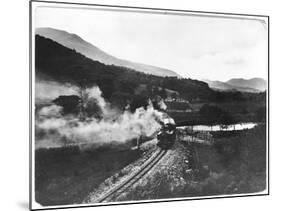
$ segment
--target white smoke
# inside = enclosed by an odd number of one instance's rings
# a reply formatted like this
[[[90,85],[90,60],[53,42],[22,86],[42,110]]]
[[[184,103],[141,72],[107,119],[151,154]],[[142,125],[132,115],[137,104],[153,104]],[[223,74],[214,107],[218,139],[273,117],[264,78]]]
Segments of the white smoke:
[[[43,108],[39,110],[38,114],[40,115],[38,116],[56,117],[57,115],[57,117],[61,116],[61,113],[63,108],[60,106],[54,105],[50,105],[52,106],[43,107]]]
[[[52,105],[47,107],[43,107],[38,113],[36,120],[36,129],[37,133],[36,140],[36,148],[47,147],[59,147],[71,144],[92,143],[98,145],[109,144],[107,143],[115,142],[124,143],[135,138],[142,136],[150,136],[160,129],[161,126],[159,122],[163,120],[164,116],[163,113],[158,111],[153,108],[152,103],[145,109],[142,107],[138,108],[133,114],[127,110],[117,115],[116,109],[111,108],[111,105],[102,97],[102,93],[98,87],[94,87],[90,89],[86,89],[86,94],[88,99],[93,99],[96,101],[102,112],[103,118],[101,119],[89,118],[85,121],[79,121],[78,117],[70,116],[65,116],[61,115],[62,108],[60,106]]]
[[[88,96],[88,98],[91,98],[96,100],[98,105],[101,109],[103,113],[106,113],[108,108],[108,105],[104,98],[102,97],[102,93],[100,89],[98,88],[100,87],[91,87],[93,88],[88,88],[87,87],[86,92]]]
[[[37,80],[35,84],[35,96],[36,102],[45,101],[50,101],[60,96],[61,95],[72,95],[77,94],[77,88],[69,84],[63,84],[52,81],[47,81],[49,82]]]
[[[159,105],[160,109],[165,110],[167,109],[167,105],[165,104],[163,99],[162,99],[158,102],[158,107]]]
[[[85,91],[84,101],[86,102],[85,105],[86,108],[87,104],[87,102],[92,102],[90,101],[94,100],[101,110],[103,118],[103,119],[114,118],[120,114],[120,111],[116,109],[111,107],[111,105],[107,102],[105,100],[102,96],[102,93],[98,86],[94,86],[96,87],[88,88]]]

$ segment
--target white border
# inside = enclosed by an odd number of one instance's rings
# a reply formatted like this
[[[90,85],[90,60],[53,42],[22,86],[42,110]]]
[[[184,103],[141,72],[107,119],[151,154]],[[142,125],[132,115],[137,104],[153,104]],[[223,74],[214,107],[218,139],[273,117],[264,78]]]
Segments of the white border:
[[[145,13],[143,12],[176,15],[217,17],[226,18],[233,18],[259,20],[265,21],[268,31],[268,18],[266,17],[252,15],[228,14],[217,14],[208,12],[198,11],[169,11],[169,9],[164,9],[158,10],[158,7],[156,10],[150,9],[124,8],[110,7],[110,5],[105,6],[91,5],[85,5],[71,4],[59,3],[41,2],[31,1],[31,18],[30,43],[32,51],[31,58],[31,82],[31,87],[32,93],[30,105],[31,107],[31,131],[30,150],[32,163],[30,171],[31,183],[32,190],[30,190],[30,209],[46,209],[82,207],[97,206],[109,205],[124,204],[133,204],[140,203],[169,201],[192,200],[201,199],[220,198],[224,198],[245,196],[249,196],[264,195],[269,194],[269,185],[268,170],[269,166],[267,165],[267,173],[266,190],[258,193],[241,194],[221,195],[194,197],[173,198],[165,199],[146,200],[134,201],[119,202],[103,203],[79,204],[68,205],[50,206],[42,206],[35,201],[35,185],[34,170],[35,168],[34,163],[35,154],[33,149],[35,149],[35,118],[33,114],[35,113],[35,107],[34,103],[35,95],[35,58],[34,60],[35,52],[35,13],[37,7],[56,7],[76,9],[107,10],[124,11]],[[268,143],[268,126],[269,114],[267,109],[267,150],[269,146]],[[267,107],[268,109],[268,103],[269,97],[267,94]],[[269,81],[268,74],[266,77],[267,82]],[[267,163],[268,165],[268,153],[267,155]]]

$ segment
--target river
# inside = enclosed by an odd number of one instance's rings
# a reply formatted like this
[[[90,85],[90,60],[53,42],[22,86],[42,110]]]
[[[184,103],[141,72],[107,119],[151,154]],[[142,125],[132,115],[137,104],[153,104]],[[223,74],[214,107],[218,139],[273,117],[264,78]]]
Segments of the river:
[[[232,131],[236,130],[235,131],[247,129],[251,129],[255,127],[257,124],[258,123],[249,122],[247,123],[240,123],[228,125],[211,125],[213,126],[206,125],[202,125],[186,126],[182,126],[178,128],[185,129],[189,129],[195,131]]]

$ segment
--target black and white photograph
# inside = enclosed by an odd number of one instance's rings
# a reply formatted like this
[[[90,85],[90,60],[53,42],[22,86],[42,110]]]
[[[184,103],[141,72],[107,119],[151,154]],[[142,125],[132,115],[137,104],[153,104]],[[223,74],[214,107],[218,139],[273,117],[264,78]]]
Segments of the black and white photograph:
[[[244,196],[269,195],[268,171],[268,126],[269,60],[269,16],[257,15],[226,14],[222,13],[161,9],[161,5],[157,8],[147,8],[43,2],[33,1],[31,5],[31,28],[30,32],[31,46],[31,138],[30,142],[31,160],[31,209],[41,209],[124,204]]]

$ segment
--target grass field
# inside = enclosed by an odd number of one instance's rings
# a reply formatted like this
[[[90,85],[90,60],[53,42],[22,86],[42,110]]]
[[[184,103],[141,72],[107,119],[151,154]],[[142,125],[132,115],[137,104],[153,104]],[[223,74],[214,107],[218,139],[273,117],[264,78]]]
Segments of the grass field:
[[[192,152],[192,155],[189,159],[189,166],[183,164],[171,173],[173,174],[177,171],[176,176],[172,176],[168,171],[159,172],[156,176],[150,179],[148,183],[143,186],[136,187],[129,195],[128,199],[132,200],[149,199],[159,199],[179,197],[186,197],[205,196],[250,193],[256,193],[265,190],[266,186],[266,129],[265,125],[261,125],[253,129],[244,131],[240,133],[217,135],[215,144],[211,146],[200,144],[184,144],[187,150]],[[175,189],[173,184],[178,184]]]
[[[79,147],[72,146],[70,147],[47,149],[42,149],[36,150],[35,157],[35,193],[36,201],[42,205],[61,205],[81,203],[86,196],[95,188],[107,178],[117,172],[121,169],[141,156],[140,152],[121,148],[116,146],[112,147],[103,147],[96,149],[80,150]]]
[[[124,200],[154,199],[180,197],[208,196],[225,194],[254,193],[262,191],[266,188],[266,125],[260,125],[254,129],[236,132],[215,132],[214,136],[215,140],[214,145],[209,146],[201,144],[181,143],[182,147],[187,150],[177,154],[178,163],[168,166],[169,170],[159,172],[151,178],[144,185],[134,188]],[[35,157],[35,177],[36,201],[42,205],[56,205],[77,204],[82,202],[84,198],[102,183],[105,179],[118,172],[124,167],[136,160],[141,156],[141,152],[136,150],[129,150],[124,146],[117,146],[106,146],[96,149],[90,148],[82,150],[75,146],[53,149],[42,149],[36,150]]]
[[[198,155],[199,171],[205,167],[207,167],[209,171],[209,175],[198,183],[202,185],[202,191],[198,194],[202,195],[209,194],[213,195],[220,194],[251,193],[263,191],[266,187],[266,129],[265,124],[251,130],[246,130],[240,133],[234,133],[234,137],[226,133],[219,138],[216,138],[216,141],[213,147],[211,147],[200,145],[195,146]]]

